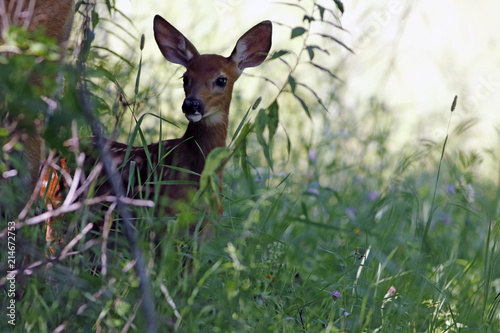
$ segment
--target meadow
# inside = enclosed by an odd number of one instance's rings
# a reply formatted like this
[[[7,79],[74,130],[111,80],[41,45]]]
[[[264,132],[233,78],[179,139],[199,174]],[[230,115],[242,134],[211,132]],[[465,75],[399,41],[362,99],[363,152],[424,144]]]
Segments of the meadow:
[[[298,49],[273,49],[264,71],[257,69],[239,80],[253,84],[254,97],[243,91],[247,83],[238,82],[232,104],[227,150],[207,156],[207,166],[202,175],[202,190],[174,217],[156,217],[152,207],[133,207],[134,230],[143,271],[148,277],[145,294],[136,266],[138,259],[120,225],[120,214],[114,211],[115,225],[109,235],[96,234],[85,227],[102,222],[103,216],[88,200],[58,219],[58,224],[68,230],[63,245],[54,244],[55,254],[50,254],[42,224],[32,221],[46,210],[41,200],[36,201],[22,218],[13,213],[25,207],[22,183],[0,184],[1,200],[13,210],[1,216],[1,230],[6,229],[9,221],[16,220],[17,289],[25,292],[16,302],[17,326],[9,325],[4,314],[8,300],[7,233],[1,232],[2,332],[358,332],[500,332],[500,215],[498,178],[480,174],[482,164],[489,160],[500,171],[498,152],[462,148],[473,121],[453,121],[461,110],[459,97],[449,96],[450,107],[441,111],[449,117],[450,123],[433,123],[442,134],[441,140],[413,139],[398,151],[391,149],[397,121],[393,111],[374,95],[367,107],[352,109],[344,105],[342,59],[353,52],[336,36],[341,30],[343,3],[335,0],[328,9],[311,0],[287,4],[304,11],[304,19],[290,27],[289,42]],[[79,93],[82,80],[90,92],[93,114],[106,126],[106,134],[135,145],[158,141],[187,123],[180,116],[180,70],[172,64],[162,66],[162,81],[141,81],[142,66],[153,66],[141,54],[143,41],[120,26],[105,32],[131,46],[129,55],[117,54],[100,38],[102,22],[113,22],[112,17],[123,16],[109,1],[88,7],[80,3],[74,28],[75,32],[62,73],[65,81],[52,89],[59,108],[53,114],[34,112],[26,117],[43,120],[35,123],[50,147],[76,156],[61,144],[77,132],[81,137],[92,133]],[[28,83],[28,75],[12,74],[39,71],[52,75],[60,68],[38,61],[58,53],[52,41],[35,35],[36,43],[27,43],[23,32],[16,30],[9,42],[28,50],[25,55],[8,58],[0,54],[0,97],[4,106],[43,110],[47,107]],[[186,223],[208,219],[213,222],[215,233],[211,239],[199,240],[186,233]],[[193,208],[202,205],[215,205],[214,200],[221,200],[225,210],[221,218]],[[225,162],[222,197],[213,199],[218,187],[216,170]],[[4,153],[0,165],[3,174],[8,163],[22,169],[15,156]],[[8,132],[1,130],[0,144],[3,148],[9,141]],[[89,187],[84,199],[92,199],[93,187]],[[268,74],[272,68],[282,68],[278,74]]]

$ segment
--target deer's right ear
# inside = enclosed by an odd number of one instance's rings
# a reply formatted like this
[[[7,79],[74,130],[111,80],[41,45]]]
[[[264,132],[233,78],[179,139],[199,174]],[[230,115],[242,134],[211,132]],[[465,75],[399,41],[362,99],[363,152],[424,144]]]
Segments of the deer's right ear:
[[[174,27],[159,15],[154,16],[154,36],[160,50],[166,59],[171,62],[182,65],[186,67],[192,58],[199,55],[199,53],[190,41]]]

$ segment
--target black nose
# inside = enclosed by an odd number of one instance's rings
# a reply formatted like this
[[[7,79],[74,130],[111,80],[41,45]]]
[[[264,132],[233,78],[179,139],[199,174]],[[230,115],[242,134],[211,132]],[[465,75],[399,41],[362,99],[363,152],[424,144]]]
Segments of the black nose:
[[[198,99],[194,98],[186,98],[183,103],[182,108],[182,109],[185,114],[194,114],[198,112],[198,113],[203,114],[204,106],[202,101]]]

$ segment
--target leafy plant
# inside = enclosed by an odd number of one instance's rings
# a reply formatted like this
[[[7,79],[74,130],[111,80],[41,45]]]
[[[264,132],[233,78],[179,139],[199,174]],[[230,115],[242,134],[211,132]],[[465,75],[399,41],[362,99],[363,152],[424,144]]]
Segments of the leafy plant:
[[[96,184],[91,181],[73,210],[61,216],[57,223],[66,232],[60,245],[52,243],[54,254],[45,242],[41,215],[45,207],[37,201],[21,219],[14,213],[1,215],[2,229],[16,219],[16,258],[20,263],[16,289],[25,293],[16,303],[18,320],[15,331],[155,331],[196,332],[495,332],[499,330],[499,240],[498,186],[482,179],[478,167],[487,156],[482,152],[464,150],[458,143],[475,121],[467,120],[446,131],[443,145],[430,141],[408,144],[404,152],[394,154],[389,148],[395,123],[392,110],[375,96],[367,109],[350,110],[343,102],[341,84],[344,79],[339,55],[352,53],[342,39],[341,15],[349,9],[340,2],[299,1],[281,4],[303,12],[302,21],[289,28],[289,49],[275,50],[267,62],[274,68],[285,67],[278,77],[264,76],[261,91],[272,85],[277,90],[266,106],[257,95],[254,102],[235,98],[232,109],[243,114],[232,126],[228,149],[217,150],[207,157],[207,166],[202,175],[202,190],[193,196],[197,204],[213,205],[221,199],[225,211],[221,218],[196,210],[190,201],[177,216],[157,216],[147,200],[164,205],[157,191],[150,197],[139,198],[131,205],[136,243],[135,251],[123,227],[124,219],[113,202],[93,202]],[[91,133],[88,110],[105,125],[105,134],[136,146],[159,140],[176,122],[153,111],[160,99],[173,100],[173,90],[141,79],[147,58],[142,58],[144,39],[134,32],[133,21],[115,8],[113,2],[77,4],[76,53],[76,63],[63,67],[64,85],[47,82],[50,97],[60,108],[49,115],[47,105],[27,83],[28,74],[18,78],[12,74],[39,71],[44,75],[57,75],[60,69],[35,57],[50,58],[58,53],[53,42],[35,34],[33,43],[24,42],[24,30],[13,30],[10,42],[27,52],[6,58],[0,52],[0,110],[30,109],[28,124],[35,124],[52,149],[64,149],[60,143],[72,137],[72,125],[81,137]],[[0,143],[3,148],[2,172],[23,168],[16,154],[4,149],[11,139],[8,129],[0,129]],[[208,219],[213,222],[216,236],[209,240],[194,239],[186,232],[186,221],[198,221],[198,227]],[[26,205],[17,188],[1,183],[2,202]],[[106,42],[110,35],[129,46],[130,54],[117,54]],[[83,172],[80,154],[64,151],[71,164]],[[212,196],[218,192],[217,171],[224,164],[223,197]],[[10,270],[6,265],[8,253],[1,251],[2,275]],[[140,179],[141,185],[159,186],[159,179]],[[2,278],[3,300],[9,301],[7,280]],[[165,85],[180,74],[169,68]],[[0,247],[7,248],[6,232],[1,233]],[[2,320],[1,331],[14,329]],[[87,98],[81,99],[81,86],[88,90]],[[311,69],[322,80],[310,80]],[[159,124],[158,128],[148,127],[151,120]],[[35,43],[44,51],[34,54]],[[144,260],[144,266],[137,262],[138,253]],[[451,109],[461,112],[455,101]],[[92,228],[104,222],[105,228]]]

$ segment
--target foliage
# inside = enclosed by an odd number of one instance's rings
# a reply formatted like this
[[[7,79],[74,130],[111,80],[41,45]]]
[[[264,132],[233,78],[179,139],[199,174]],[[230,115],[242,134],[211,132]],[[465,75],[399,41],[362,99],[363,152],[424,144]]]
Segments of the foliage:
[[[216,172],[221,163],[226,163],[223,190],[224,216],[217,218],[192,209],[199,201],[186,204],[182,213],[174,217],[155,216],[153,207],[134,207],[135,228],[148,273],[160,331],[197,332],[494,332],[500,331],[500,253],[498,249],[500,222],[497,184],[486,183],[477,172],[485,153],[452,148],[461,140],[469,124],[459,124],[451,134],[443,131],[444,144],[428,141],[417,144],[408,143],[406,150],[395,155],[388,148],[392,139],[393,113],[375,96],[368,110],[342,110],[342,97],[336,88],[326,91],[305,81],[303,68],[316,70],[327,87],[339,87],[341,69],[332,65],[337,52],[351,52],[336,35],[343,32],[339,17],[345,9],[341,1],[333,1],[330,9],[313,1],[284,4],[304,11],[303,21],[290,28],[290,41],[301,40],[299,50],[275,50],[267,61],[287,68],[286,76],[276,81],[265,79],[279,90],[268,107],[235,98],[232,109],[249,111],[232,128],[229,149],[212,154],[202,178],[203,190],[212,194],[217,187]],[[149,301],[141,291],[130,248],[118,221],[107,235],[85,228],[104,219],[89,205],[82,205],[79,210],[65,215],[58,223],[69,229],[65,241],[80,237],[66,257],[50,257],[42,228],[19,219],[22,227],[17,230],[17,259],[23,269],[16,288],[25,292],[17,302],[18,321],[15,330],[28,332],[63,331],[102,331],[143,332],[147,324],[142,304]],[[58,95],[56,87],[48,87],[60,107],[48,118],[45,106],[25,82],[2,81],[0,87],[1,107],[37,110],[30,119],[41,118],[45,123],[44,136],[52,148],[64,149],[60,143],[72,136],[70,122],[77,118],[79,135],[91,133],[83,120],[81,106],[76,101],[75,81],[82,72],[92,94],[93,108],[111,136],[123,135],[129,143],[142,144],[156,140],[172,125],[161,115],[149,113],[158,102],[158,85],[144,86],[140,79],[142,42],[127,34],[122,41],[138,47],[128,55],[119,55],[96,39],[90,48],[80,50],[79,68],[64,66],[65,91]],[[79,23],[97,31],[103,21],[121,15],[108,0],[105,8],[79,6]],[[39,63],[30,55],[0,58],[2,79],[14,72],[29,73],[16,79],[26,79]],[[212,219],[217,237],[201,241],[188,235],[184,221]],[[311,135],[283,126],[284,109],[301,124],[298,130],[311,127]],[[160,129],[149,130],[142,124],[146,118],[159,119]],[[48,50],[41,56],[52,57],[54,43],[35,36]],[[31,208],[27,217],[36,216],[44,209],[40,201]],[[60,70],[45,62],[47,68],[35,69],[52,76]],[[2,147],[9,141],[7,130],[0,133]],[[2,199],[10,196],[11,188],[2,185]],[[2,172],[20,164],[2,162]],[[3,215],[1,230],[13,216]],[[1,331],[12,328],[2,318]],[[0,244],[5,250],[7,238],[3,234]],[[56,254],[65,251],[54,244]],[[197,194],[196,200],[211,200]],[[325,32],[313,33],[313,26]],[[6,289],[1,300],[8,301]],[[2,277],[8,269],[2,264]],[[0,262],[6,263],[4,250]],[[80,28],[75,39],[82,38]],[[86,197],[92,198],[92,186]]]

